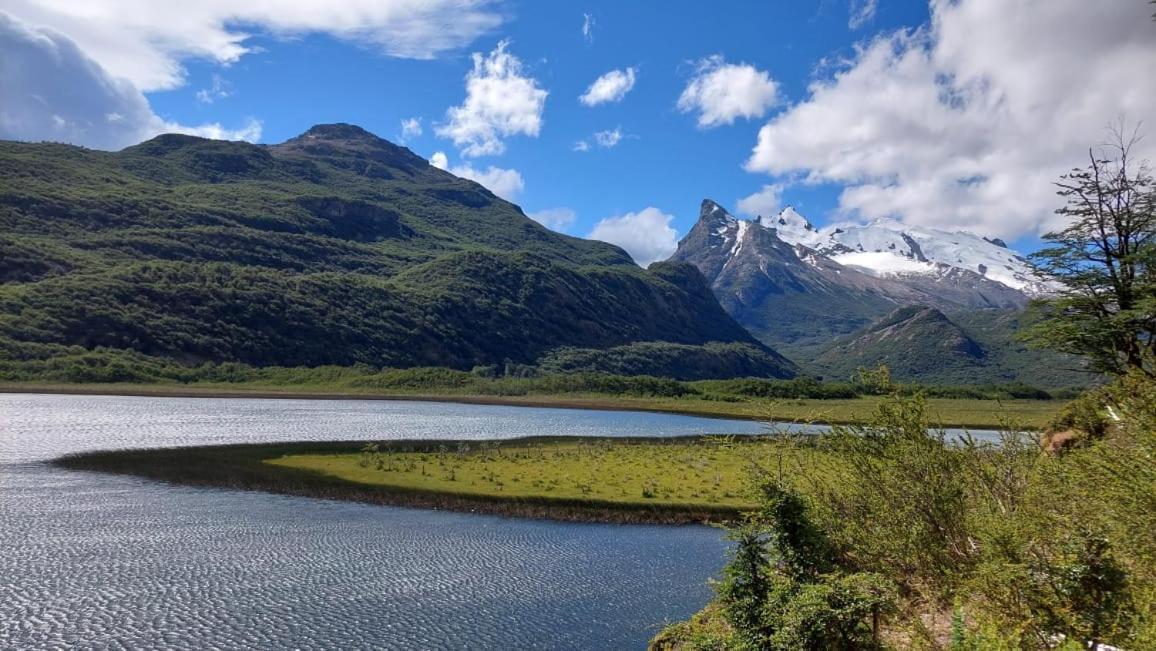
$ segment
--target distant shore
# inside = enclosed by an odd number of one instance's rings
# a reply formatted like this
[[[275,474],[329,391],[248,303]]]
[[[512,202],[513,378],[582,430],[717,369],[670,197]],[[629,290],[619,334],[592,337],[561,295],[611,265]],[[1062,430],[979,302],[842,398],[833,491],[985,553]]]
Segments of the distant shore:
[[[251,385],[229,386],[223,385],[0,383],[0,393],[52,394],[190,398],[423,401],[505,406],[664,413],[711,418],[825,425],[851,424],[860,422],[872,413],[878,401],[871,397],[823,400],[816,399],[717,401],[687,397],[671,398],[597,394],[484,395],[447,392],[396,392],[331,390],[313,384],[307,387]],[[951,428],[1003,429],[1009,421],[1022,430],[1040,429],[1063,404],[1059,401],[1019,400],[996,401],[932,397],[928,402],[939,426]]]

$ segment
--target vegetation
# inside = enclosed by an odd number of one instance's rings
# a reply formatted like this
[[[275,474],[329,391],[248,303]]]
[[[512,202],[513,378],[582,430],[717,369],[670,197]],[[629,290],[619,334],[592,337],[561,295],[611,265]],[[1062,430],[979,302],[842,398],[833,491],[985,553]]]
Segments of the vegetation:
[[[1040,275],[1059,284],[1059,297],[1039,301],[1036,308],[1042,313],[1026,335],[1035,345],[1088,356],[1100,371],[1119,374],[1133,369],[1156,378],[1156,289],[1156,186],[1147,163],[1131,161],[1130,150],[1139,137],[1125,138],[1122,126],[1115,131],[1116,143],[1089,153],[1090,165],[1065,175],[1058,185],[1067,204],[1056,212],[1067,220],[1065,229],[1043,236],[1050,245],[1030,257]]]
[[[777,441],[751,437],[718,438],[578,440],[541,438],[504,441],[429,441],[266,444],[83,453],[58,460],[64,467],[133,474],[185,484],[227,486],[342,499],[563,519],[627,522],[696,522],[734,518],[740,510],[754,503],[746,473],[751,458],[780,453]],[[792,448],[783,453],[809,454]]]
[[[1115,380],[1075,400],[1054,419],[1052,429],[1076,430],[1077,435],[1060,442],[1055,431],[1047,433],[1047,447],[1012,435],[996,446],[969,440],[950,446],[943,432],[931,429],[926,399],[892,393],[869,424],[840,427],[818,441],[825,453],[815,459],[837,459],[837,472],[800,472],[791,468],[765,479],[760,506],[734,534],[738,542],[711,613],[667,630],[653,641],[659,648],[869,648],[882,644],[909,648],[994,649],[1099,648],[1101,642],[1123,648],[1156,648],[1156,399],[1153,272],[1156,222],[1151,180],[1144,166],[1129,173],[1128,144],[1118,145],[1115,159],[1093,157],[1091,167],[1064,177],[1060,193],[1070,201],[1059,213],[1071,219],[1069,227],[1046,238],[1055,245],[1035,256],[1042,274],[1068,283],[1058,295],[1038,302],[1041,316],[1029,335],[1036,344],[1087,357]],[[798,583],[800,556],[813,565],[808,579],[824,585],[854,576],[864,588],[844,600],[784,601],[773,585]],[[868,375],[882,389],[890,383],[885,372]],[[813,637],[801,638],[795,632],[802,620]],[[889,605],[894,608],[881,630],[877,622]],[[873,636],[865,635],[869,611]]]
[[[1032,349],[1016,338],[1023,316],[1019,311],[986,309],[947,314],[930,307],[913,305],[897,309],[858,332],[836,342],[816,357],[811,365],[826,378],[850,378],[861,368],[886,364],[895,378],[905,382],[959,385],[1026,381],[1046,387],[1085,386],[1102,381],[1082,357]]]
[[[975,441],[945,446],[944,432],[930,429],[925,399],[895,395],[884,402],[869,425],[838,427],[832,434],[800,445],[816,446],[807,456],[786,453],[762,469],[760,505],[732,533],[737,543],[712,608],[695,620],[670,627],[655,639],[656,648],[713,649],[873,648],[877,645],[904,648],[1053,648],[1059,641],[1108,643],[1126,648],[1148,648],[1156,643],[1156,552],[1150,533],[1156,525],[1156,384],[1136,374],[1105,390],[1124,419],[1107,437],[1058,454],[1043,453],[1033,440],[1008,436],[999,446]]]
[[[653,505],[728,508],[731,514],[755,504],[748,480],[749,460],[776,453],[776,441],[731,437],[723,439],[699,439],[566,440],[495,442],[451,442],[414,451],[409,445],[366,444],[358,453],[291,455],[265,461],[276,466],[312,471],[361,484],[410,488],[426,491],[510,498],[552,498],[648,507]]]
[[[256,367],[233,363],[184,366],[163,358],[148,357],[131,351],[77,348],[43,359],[37,357],[39,345],[24,344],[22,359],[6,359],[0,353],[0,391],[23,391],[157,395],[277,396],[292,397],[403,397],[542,406],[663,411],[721,417],[802,422],[851,422],[869,416],[883,397],[874,385],[863,382],[822,382],[809,378],[786,380],[747,378],[688,382],[648,376],[624,376],[596,373],[544,374],[539,367],[515,364],[480,366],[469,372],[443,368],[377,369],[369,366],[308,368]],[[1007,385],[922,387],[908,384],[898,389],[906,394],[927,394],[934,421],[946,426],[998,428],[1011,423],[1024,428],[1042,429],[1061,409],[1060,399],[1074,396],[1074,390],[1048,391],[1025,385]]]
[[[265,146],[168,134],[113,154],[60,145],[0,142],[0,356],[11,367],[23,362],[61,366],[84,351],[110,351],[160,371],[164,365],[237,362],[255,366],[443,366],[465,370],[477,365],[527,364],[562,346],[598,349],[646,341],[695,346],[713,342],[746,345],[744,349],[696,353],[722,378],[746,373],[783,378],[794,374],[794,365],[755,341],[720,308],[700,274],[687,264],[663,263],[643,271],[617,246],[554,234],[475,183],[452,176],[406,150],[350,125],[323,125],[281,145]]]

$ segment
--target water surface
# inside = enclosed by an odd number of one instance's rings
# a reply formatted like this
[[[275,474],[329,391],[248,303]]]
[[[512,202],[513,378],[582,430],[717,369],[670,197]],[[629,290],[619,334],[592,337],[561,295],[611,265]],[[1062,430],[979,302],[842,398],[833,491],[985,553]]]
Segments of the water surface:
[[[722,567],[725,543],[712,528],[560,523],[335,502],[257,493],[172,486],[137,478],[60,470],[44,462],[64,453],[96,449],[296,440],[487,439],[537,435],[631,436],[761,432],[757,423],[662,414],[528,408],[419,402],[171,398],[0,394],[0,648],[347,649],[391,648],[612,649],[641,647],[665,621],[686,618],[711,597],[707,580]]]

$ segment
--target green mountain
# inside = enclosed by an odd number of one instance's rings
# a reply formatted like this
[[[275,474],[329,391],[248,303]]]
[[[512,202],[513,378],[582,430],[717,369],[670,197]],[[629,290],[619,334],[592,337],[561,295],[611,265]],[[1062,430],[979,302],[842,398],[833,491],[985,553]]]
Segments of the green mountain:
[[[813,370],[830,379],[845,379],[853,377],[859,368],[872,368],[885,363],[897,381],[939,384],[986,384],[1018,382],[1048,388],[1086,385],[1094,379],[1077,359],[1043,351],[1030,350],[1014,338],[1020,316],[1018,312],[1007,310],[974,310],[949,316],[934,308],[915,305],[898,309],[856,333],[838,341],[816,357],[811,364]]]
[[[320,125],[282,144],[265,146],[168,134],[118,152],[99,152],[65,145],[0,142],[0,359],[41,359],[99,347],[190,363],[231,361],[260,366],[370,365],[399,367],[434,365],[462,368],[507,362],[530,363],[558,347],[602,349],[651,340],[696,346],[716,341],[746,347],[763,362],[734,372],[781,377],[794,375],[793,364],[756,341],[721,309],[699,271],[687,264],[661,263],[643,271],[619,247],[553,233],[477,184],[433,167],[413,153],[349,124]]]

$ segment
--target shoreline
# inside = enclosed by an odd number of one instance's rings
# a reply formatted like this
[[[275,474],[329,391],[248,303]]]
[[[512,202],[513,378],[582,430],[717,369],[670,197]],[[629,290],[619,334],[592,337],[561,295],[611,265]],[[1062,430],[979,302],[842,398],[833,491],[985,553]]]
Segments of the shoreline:
[[[349,453],[358,450],[366,441],[244,444],[94,451],[67,455],[46,462],[54,466],[70,470],[132,476],[181,486],[251,491],[308,498],[489,515],[513,518],[604,524],[697,525],[720,523],[739,518],[745,509],[726,506],[660,503],[656,504],[532,496],[504,497],[354,482],[329,475],[264,463],[284,455]],[[384,442],[383,448],[430,449],[456,443],[448,440]],[[500,441],[505,444],[562,442],[585,437],[525,437]],[[649,442],[701,438],[691,436],[660,439],[622,439]]]
[[[444,393],[384,393],[314,390],[260,386],[256,387],[183,386],[118,384],[50,384],[0,383],[0,394],[30,394],[181,398],[257,399],[336,400],[441,402],[457,404],[606,411],[628,411],[679,415],[713,419],[830,426],[862,423],[862,418],[798,418],[787,415],[742,413],[738,410],[685,404],[654,404],[661,399],[625,396],[585,395],[534,395],[512,396]],[[1001,430],[1003,422],[958,422],[942,421],[936,426],[945,428],[975,430]],[[1039,431],[1041,427],[1020,425],[1022,431]],[[823,400],[811,399],[817,408],[825,405]],[[871,406],[869,399],[859,398],[864,401],[864,408]],[[999,401],[993,401],[993,408],[999,408]]]

